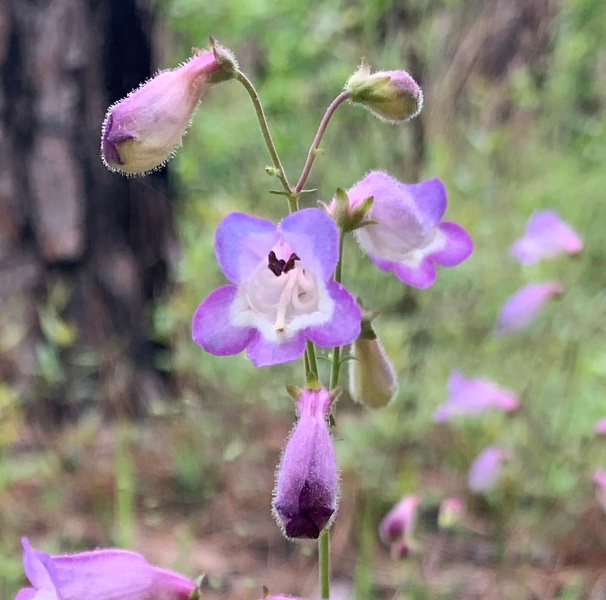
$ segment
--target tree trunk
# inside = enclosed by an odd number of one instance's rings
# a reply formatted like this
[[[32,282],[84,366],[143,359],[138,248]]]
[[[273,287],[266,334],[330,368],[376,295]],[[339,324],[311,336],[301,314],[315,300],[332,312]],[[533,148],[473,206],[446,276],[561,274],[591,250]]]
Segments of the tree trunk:
[[[151,75],[151,13],[133,0],[0,0],[0,309],[0,382],[17,387],[31,414],[61,420],[99,403],[105,413],[141,415],[151,394],[162,394],[164,383],[153,367],[156,346],[150,339],[149,301],[166,291],[169,270],[176,254],[171,200],[164,171],[141,179],[127,179],[106,170],[100,159],[100,130],[106,108]]]

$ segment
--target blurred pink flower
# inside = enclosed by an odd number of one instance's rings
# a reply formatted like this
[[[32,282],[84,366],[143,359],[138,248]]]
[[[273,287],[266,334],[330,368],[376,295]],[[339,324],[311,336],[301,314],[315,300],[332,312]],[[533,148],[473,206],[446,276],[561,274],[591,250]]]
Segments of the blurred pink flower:
[[[480,379],[466,378],[459,370],[453,370],[450,375],[448,383],[448,396],[447,401],[439,406],[436,410],[433,417],[435,422],[444,422],[457,415],[476,415],[491,409],[497,409],[507,412],[515,410],[519,407],[518,397],[510,391],[486,379]]]
[[[451,529],[459,523],[464,509],[463,501],[457,497],[450,497],[445,499],[440,503],[438,518],[438,524],[441,529]]]
[[[606,418],[601,418],[603,419],[598,420],[595,425],[595,432],[602,435],[606,435]]]
[[[379,529],[380,536],[384,543],[392,543],[400,541],[409,541],[412,537],[415,528],[417,512],[420,501],[420,497],[413,495],[409,495],[402,498],[398,504],[383,518],[380,524]]]
[[[495,332],[498,335],[506,335],[512,332],[521,330],[527,327],[534,319],[543,306],[551,299],[563,293],[563,287],[561,283],[557,281],[547,282],[527,285],[521,288],[510,297],[502,306],[498,317]]]
[[[570,225],[561,219],[555,210],[541,210],[532,214],[526,224],[524,235],[515,242],[509,252],[524,265],[534,264],[545,258],[551,258],[563,253],[579,253],[583,247],[583,241]]]
[[[510,450],[495,446],[490,446],[483,450],[476,458],[470,467],[468,474],[468,486],[474,492],[478,493],[490,491],[496,486],[500,476],[503,461],[512,457],[512,454]]]

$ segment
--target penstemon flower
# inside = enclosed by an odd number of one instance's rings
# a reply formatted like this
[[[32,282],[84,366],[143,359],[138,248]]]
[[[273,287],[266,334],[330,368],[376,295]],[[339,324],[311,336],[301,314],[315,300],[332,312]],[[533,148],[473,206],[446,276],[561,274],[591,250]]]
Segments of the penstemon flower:
[[[353,342],[360,333],[361,311],[352,295],[337,282],[330,280],[338,260],[338,232],[334,221],[320,209],[308,208],[289,215],[277,226],[270,221],[240,213],[232,213],[221,222],[216,233],[215,252],[222,271],[233,284],[219,287],[199,305],[193,317],[192,334],[194,341],[211,354],[220,355],[236,354],[247,348],[248,356],[256,366],[265,366],[294,360],[303,354],[307,338],[321,347],[335,347]]]
[[[465,230],[453,222],[441,222],[447,206],[446,189],[438,178],[414,184],[403,184],[384,172],[373,171],[347,191],[352,211],[369,197],[375,198],[366,218],[374,222],[355,230],[354,235],[374,263],[382,270],[393,271],[400,280],[414,287],[425,288],[432,285],[436,278],[436,265],[450,267],[461,264],[473,251],[473,242]]]
[[[196,587],[194,582],[179,574],[150,565],[143,556],[133,552],[114,549],[105,549],[66,555],[49,555],[31,548],[27,538],[23,538],[25,572],[33,587],[22,588],[14,600],[187,600]]]
[[[338,483],[338,470],[334,449],[327,422],[331,409],[331,394],[325,389],[314,390],[306,389],[301,391],[297,399],[298,421],[286,445],[278,471],[273,502],[273,511],[287,538],[308,538],[315,539],[330,522],[337,509]]]
[[[526,223],[524,235],[516,241],[510,249],[510,253],[521,263],[525,265],[535,264],[544,258],[551,258],[563,253],[575,254],[580,252],[583,247],[583,240],[571,226],[560,218],[559,214],[554,210],[543,210],[533,213]]]
[[[546,303],[555,297],[563,294],[563,285],[557,281],[546,282],[526,285],[513,294],[501,307],[494,332],[498,335],[504,335],[524,329],[529,326]]]
[[[495,446],[491,446],[484,449],[476,458],[473,462],[468,472],[468,483],[469,487],[472,491],[477,493],[490,491],[496,486],[500,477],[503,461],[511,458],[512,454],[510,450]]]
[[[230,77],[234,63],[226,65],[218,60],[212,50],[200,51],[179,67],[161,72],[109,108],[102,129],[102,157],[108,169],[132,175],[144,173],[159,167],[172,157],[188,127],[200,99],[210,85]],[[228,62],[229,54],[224,49],[219,50]]]
[[[448,400],[437,408],[433,418],[435,422],[444,422],[458,415],[475,415],[491,409],[497,409],[508,412],[518,409],[519,401],[516,395],[488,380],[482,379],[467,378],[459,371],[453,370],[450,375],[448,383]]]

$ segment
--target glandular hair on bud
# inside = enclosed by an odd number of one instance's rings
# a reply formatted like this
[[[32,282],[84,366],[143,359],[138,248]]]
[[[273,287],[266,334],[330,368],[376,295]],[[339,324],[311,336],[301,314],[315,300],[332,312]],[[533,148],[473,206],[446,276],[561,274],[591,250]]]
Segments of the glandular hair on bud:
[[[367,323],[359,337],[353,344],[351,351],[353,359],[349,361],[350,393],[355,400],[372,409],[382,408],[388,404],[396,394],[398,387],[396,376],[392,365],[381,343]]]
[[[404,122],[418,115],[422,109],[423,103],[423,94],[420,87],[410,74],[403,70],[383,71],[372,73],[368,64],[364,60],[360,67],[350,78],[345,86],[345,91],[349,92],[349,98],[351,102],[360,104],[368,109],[381,119],[391,123]]]

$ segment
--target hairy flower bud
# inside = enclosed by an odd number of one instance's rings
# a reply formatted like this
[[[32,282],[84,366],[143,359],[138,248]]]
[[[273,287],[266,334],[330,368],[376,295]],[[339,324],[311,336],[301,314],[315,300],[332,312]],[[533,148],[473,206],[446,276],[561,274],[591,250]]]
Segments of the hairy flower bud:
[[[327,422],[327,418],[331,409],[331,394],[325,389],[314,390],[305,388],[300,394],[297,401],[299,419],[285,448],[278,471],[272,506],[274,514],[287,537],[316,539],[331,520],[337,509],[338,483],[338,470],[334,449]]]
[[[364,319],[362,323],[362,333],[353,343],[351,351],[354,360],[349,360],[350,391],[354,400],[374,409],[385,407],[392,399],[399,388],[393,367],[380,341],[373,330],[369,319]]]
[[[200,99],[209,86],[232,76],[234,65],[219,61],[214,50],[200,51],[179,67],[161,72],[109,108],[102,129],[102,158],[108,169],[130,175],[143,174],[162,166],[172,157],[188,127]]]
[[[364,60],[360,67],[350,78],[345,87],[351,101],[360,104],[368,109],[380,118],[392,123],[407,121],[420,113],[423,105],[423,97],[422,90],[413,78],[405,70],[381,71],[371,74],[370,66]]]

